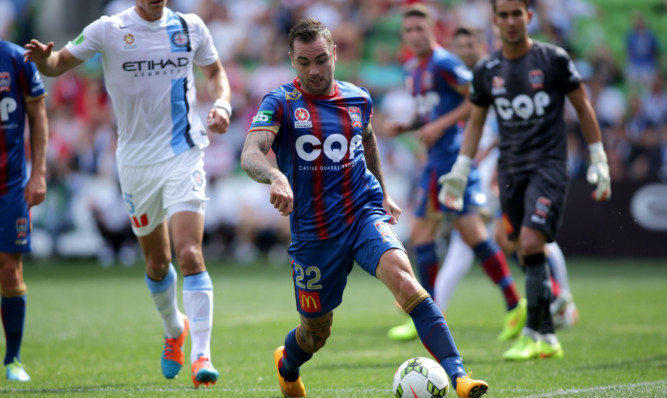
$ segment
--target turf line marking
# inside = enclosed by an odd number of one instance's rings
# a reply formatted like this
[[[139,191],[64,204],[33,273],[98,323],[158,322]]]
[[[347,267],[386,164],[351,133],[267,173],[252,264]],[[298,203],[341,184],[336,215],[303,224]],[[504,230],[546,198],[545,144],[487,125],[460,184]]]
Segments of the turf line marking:
[[[650,382],[646,382],[627,384],[622,384],[603,386],[579,389],[575,389],[561,390],[554,392],[535,395],[523,396],[517,398],[543,398],[560,396],[569,395],[576,395],[584,393],[609,390],[618,389],[624,390],[628,388],[642,387],[660,384],[667,384],[667,379]]]

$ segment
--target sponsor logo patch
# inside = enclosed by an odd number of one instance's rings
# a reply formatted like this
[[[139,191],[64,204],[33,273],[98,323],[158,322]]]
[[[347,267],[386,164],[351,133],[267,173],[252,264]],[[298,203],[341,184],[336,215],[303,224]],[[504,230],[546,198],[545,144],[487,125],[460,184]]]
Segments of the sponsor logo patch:
[[[294,112],[294,116],[296,120],[295,123],[295,128],[308,128],[312,127],[312,123],[310,120],[310,114],[308,110],[304,108],[297,108]]]
[[[137,45],[135,42],[135,38],[133,34],[132,33],[128,33],[123,36],[124,45],[123,46],[123,50],[126,51],[130,51],[135,50],[137,49]]]
[[[320,302],[319,293],[317,292],[307,292],[300,289],[298,291],[299,306],[304,312],[308,312],[312,313],[321,311],[322,307]]]

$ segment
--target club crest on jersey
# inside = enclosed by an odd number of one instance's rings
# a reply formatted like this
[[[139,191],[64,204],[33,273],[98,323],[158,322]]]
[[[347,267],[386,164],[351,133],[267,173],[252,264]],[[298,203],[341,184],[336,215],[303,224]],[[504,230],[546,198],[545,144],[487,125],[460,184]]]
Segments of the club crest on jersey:
[[[189,39],[187,35],[182,31],[177,31],[171,34],[171,40],[174,46],[181,48],[187,47],[189,43]]]
[[[204,186],[205,182],[205,179],[201,170],[195,170],[192,174],[191,176],[194,184],[193,189],[193,191],[197,192],[201,190]]]
[[[136,50],[137,49],[137,45],[135,42],[135,38],[133,34],[132,33],[128,33],[123,36],[124,45],[123,46],[123,50],[126,51]]]
[[[16,236],[15,245],[23,245],[27,244],[27,235],[29,228],[29,223],[27,218],[21,217],[16,220],[15,226],[17,235]]]
[[[312,123],[310,120],[310,114],[308,110],[300,107],[294,111],[294,116],[296,120],[295,123],[295,128],[308,128],[312,127]]]
[[[492,79],[492,86],[491,93],[494,95],[498,95],[505,94],[506,92],[505,83],[504,79],[500,76],[494,76]]]
[[[9,73],[10,72],[0,72],[0,92],[6,91],[10,91],[11,81],[11,77]]]
[[[541,69],[534,69],[529,72],[529,79],[531,86],[531,88],[535,90],[538,89],[543,89],[544,85],[543,83],[544,81],[544,75]]]
[[[357,127],[361,128],[362,124],[361,119],[362,119],[361,112],[360,108],[356,107],[348,107],[348,112],[352,121],[352,128]]]
[[[428,70],[427,70],[423,72],[421,86],[422,84],[422,90],[428,90],[432,88],[433,86],[433,74]]]

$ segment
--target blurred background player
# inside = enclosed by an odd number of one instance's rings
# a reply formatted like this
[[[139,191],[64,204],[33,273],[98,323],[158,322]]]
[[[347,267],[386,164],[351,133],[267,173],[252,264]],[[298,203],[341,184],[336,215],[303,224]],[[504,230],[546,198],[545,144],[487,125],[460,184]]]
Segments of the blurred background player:
[[[341,303],[347,277],[355,261],[367,272],[381,280],[390,290],[399,304],[412,318],[424,345],[446,371],[459,397],[478,397],[486,393],[488,386],[485,382],[471,379],[466,373],[446,321],[428,294],[416,280],[404,248],[389,223],[396,224],[400,211],[385,189],[376,139],[371,125],[372,101],[367,91],[347,82],[333,80],[337,52],[330,31],[316,19],[300,19],[289,32],[290,59],[298,77],[265,96],[248,133],[241,159],[242,168],[256,181],[270,185],[270,201],[283,216],[290,215],[292,242],[288,251],[291,257],[297,310],[300,315],[300,324],[287,334],[284,345],[275,350],[274,355],[281,391],[286,397],[302,397],[307,395],[298,369],[326,344],[331,332],[334,309]],[[276,155],[278,169],[266,157],[271,148]]]
[[[135,6],[110,17],[103,16],[86,27],[81,35],[57,52],[52,52],[53,43],[44,44],[34,39],[26,47],[25,59],[34,60],[42,74],[57,76],[79,65],[99,52],[102,56],[106,86],[117,114],[119,143],[116,151],[121,189],[131,218],[133,231],[141,244],[146,262],[146,282],[162,320],[166,336],[161,362],[163,375],[167,378],[176,378],[184,362],[182,347],[189,330],[192,336],[192,349],[190,354],[192,377],[195,386],[214,384],[220,376],[210,362],[210,342],[213,308],[212,282],[205,265],[202,253],[206,180],[203,165],[203,148],[209,144],[206,128],[194,111],[196,103],[193,64],[197,64],[205,77],[210,97],[217,99],[208,113],[208,130],[218,134],[226,132],[231,114],[229,83],[208,30],[198,15],[176,13],[166,7],[166,1],[136,0]],[[184,276],[183,292],[184,316],[179,309],[177,302],[177,273],[171,261],[170,231],[178,264]]]
[[[487,203],[480,189],[477,170],[473,167],[465,192],[464,207],[455,212],[438,203],[437,196],[440,188],[438,177],[451,169],[459,149],[463,122],[470,112],[470,103],[467,99],[471,73],[458,57],[441,47],[436,41],[434,30],[434,21],[430,11],[423,5],[417,4],[408,8],[403,14],[402,37],[405,44],[415,57],[406,62],[406,86],[415,98],[418,116],[412,127],[395,122],[387,123],[387,133],[392,136],[415,129],[417,137],[428,147],[428,159],[421,175],[417,192],[415,216],[410,236],[410,242],[415,252],[420,281],[430,295],[434,294],[434,286],[440,263],[436,250],[435,235],[446,213],[452,216],[453,225],[464,242],[471,247],[486,273],[502,291],[506,302],[507,315],[500,338],[504,340],[511,338],[520,332],[526,309],[522,304],[503,253],[494,241],[490,238],[479,211]],[[412,320],[389,330],[388,337],[398,340],[406,340],[418,337]]]
[[[46,196],[46,154],[48,138],[48,123],[44,98],[46,94],[41,77],[34,64],[23,60],[23,49],[19,46],[0,39],[0,215],[0,309],[6,343],[4,362],[7,380],[26,382],[30,379],[21,362],[20,353],[26,313],[26,296],[27,288],[23,278],[22,253],[31,251],[31,225],[30,208],[41,203]],[[30,132],[30,169],[26,165],[26,152],[24,146],[24,138],[26,114]]]
[[[576,110],[584,136],[589,144],[591,163],[588,173],[589,182],[598,184],[592,198],[603,201],[611,196],[609,170],[596,118],[577,70],[565,51],[558,47],[532,40],[527,33],[527,26],[532,18],[528,0],[494,0],[492,4],[494,14],[493,19],[500,32],[502,47],[477,65],[474,71],[471,100],[473,104],[470,118],[466,127],[460,153],[451,171],[440,179],[444,183],[438,199],[449,207],[459,209],[463,208],[463,196],[472,162],[485,124],[488,108],[493,104],[496,112],[500,136],[498,168],[498,181],[503,220],[509,238],[516,246],[526,273],[526,292],[528,307],[526,324],[520,337],[504,355],[507,360],[525,360],[537,357],[548,358],[563,358],[563,349],[556,336],[550,311],[551,297],[549,273],[545,257],[545,243],[553,240],[560,226],[568,183],[566,133],[563,113],[566,94]]]
[[[503,226],[498,203],[498,189],[496,176],[498,135],[497,121],[492,108],[487,115],[479,145],[479,149],[474,161],[479,173],[480,183],[483,192],[487,198],[487,206],[489,217],[498,214],[487,227],[494,231],[494,239],[507,255],[518,259],[514,247],[508,239]],[[434,285],[434,300],[442,311],[446,312],[455,289],[464,275],[468,272],[474,261],[474,252],[465,243],[457,231],[453,230],[450,235],[445,258]],[[551,307],[555,327],[571,327],[578,321],[578,312],[571,293],[565,260],[561,250],[556,242],[547,243],[547,261],[551,272],[554,300]],[[453,51],[471,71],[486,52],[485,40],[481,31],[471,26],[460,26],[453,34]],[[499,338],[502,342],[504,336],[500,334]]]

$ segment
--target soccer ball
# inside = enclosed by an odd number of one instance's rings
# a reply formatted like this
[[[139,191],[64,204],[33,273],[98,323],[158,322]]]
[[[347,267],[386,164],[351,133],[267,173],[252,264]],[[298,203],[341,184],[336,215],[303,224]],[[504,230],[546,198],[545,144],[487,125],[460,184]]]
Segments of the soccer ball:
[[[398,367],[395,373],[393,381],[393,391],[396,398],[442,398],[447,397],[449,389],[449,382],[448,377],[444,369],[435,361],[431,359],[422,357],[416,357],[406,361]]]

